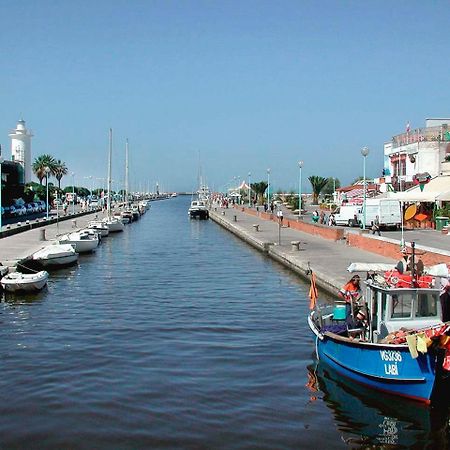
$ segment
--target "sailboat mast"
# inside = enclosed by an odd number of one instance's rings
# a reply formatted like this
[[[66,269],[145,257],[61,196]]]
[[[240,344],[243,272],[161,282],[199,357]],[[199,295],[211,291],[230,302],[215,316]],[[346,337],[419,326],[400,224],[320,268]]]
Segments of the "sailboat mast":
[[[126,140],[126,156],[125,171],[126,169],[125,178],[125,204],[128,205],[128,199],[129,185],[129,181],[128,177],[129,173],[129,162],[128,158],[129,154],[129,150],[128,145],[129,145],[128,141],[128,137]]]
[[[107,179],[108,186],[108,190],[107,209],[107,214],[109,218],[111,215],[111,176],[112,154],[112,128],[110,128],[109,133],[109,144],[108,165],[108,181]]]

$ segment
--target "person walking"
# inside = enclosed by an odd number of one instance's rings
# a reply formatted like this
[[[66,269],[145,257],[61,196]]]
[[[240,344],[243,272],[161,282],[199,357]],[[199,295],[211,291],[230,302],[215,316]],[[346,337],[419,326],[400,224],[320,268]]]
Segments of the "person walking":
[[[283,212],[281,208],[279,209],[278,209],[277,213],[277,217],[279,221],[280,225],[282,225],[283,221]]]

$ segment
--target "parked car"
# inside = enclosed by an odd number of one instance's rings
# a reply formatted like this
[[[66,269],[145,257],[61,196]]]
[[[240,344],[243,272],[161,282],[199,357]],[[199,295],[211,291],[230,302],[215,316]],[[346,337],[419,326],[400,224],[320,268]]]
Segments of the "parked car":
[[[16,216],[23,216],[27,214],[27,208],[25,206],[21,205],[17,205],[15,208],[16,212]]]
[[[12,205],[4,209],[7,209],[7,217],[16,217],[16,208]]]

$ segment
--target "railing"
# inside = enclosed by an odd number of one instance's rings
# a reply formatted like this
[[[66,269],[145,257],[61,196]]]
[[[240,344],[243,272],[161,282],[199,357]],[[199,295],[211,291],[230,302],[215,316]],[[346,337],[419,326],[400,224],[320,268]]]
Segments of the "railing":
[[[396,148],[405,145],[418,142],[444,142],[442,141],[450,142],[450,132],[446,126],[437,126],[435,127],[430,127],[414,129],[404,133],[394,136],[392,139],[393,148]]]

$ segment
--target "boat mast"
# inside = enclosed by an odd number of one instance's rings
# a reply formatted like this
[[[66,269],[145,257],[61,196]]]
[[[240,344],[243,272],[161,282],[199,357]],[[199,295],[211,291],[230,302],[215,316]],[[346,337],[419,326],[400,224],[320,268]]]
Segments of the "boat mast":
[[[107,215],[109,219],[111,216],[111,180],[112,150],[112,128],[110,128],[109,133],[109,144],[108,165],[108,181],[107,179],[108,187],[107,209]]]
[[[128,157],[129,153],[128,142],[128,137],[126,140],[126,158],[125,171],[126,169],[125,178],[125,205],[128,205],[128,193],[129,187],[128,183],[129,183],[128,177],[129,173],[129,166]]]

